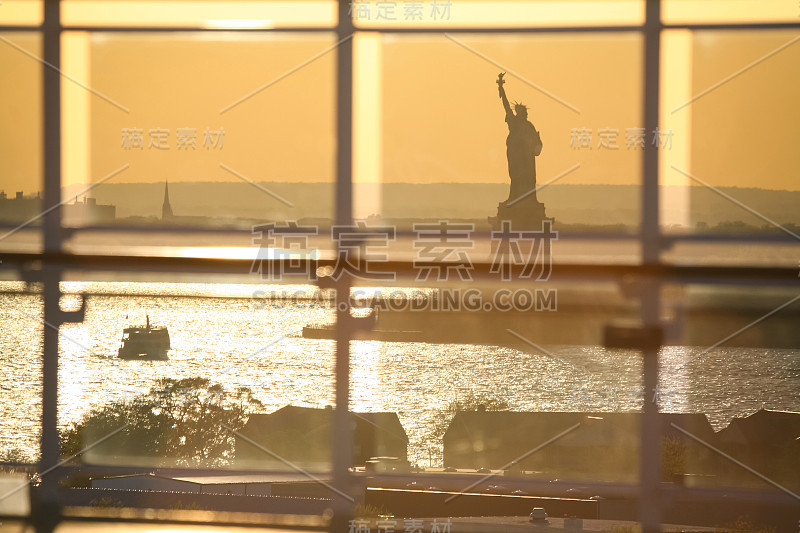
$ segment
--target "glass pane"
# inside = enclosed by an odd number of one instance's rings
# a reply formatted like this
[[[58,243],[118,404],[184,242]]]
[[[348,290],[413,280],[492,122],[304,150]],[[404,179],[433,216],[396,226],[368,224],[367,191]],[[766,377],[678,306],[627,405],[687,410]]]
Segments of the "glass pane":
[[[39,34],[32,32],[14,32],[0,35],[0,63],[3,67],[0,71],[0,113],[5,118],[0,125],[0,226],[0,250],[33,251],[40,249],[40,237],[38,233],[42,220],[42,194],[43,188],[42,143],[42,41]],[[0,6],[0,12],[5,6]]]
[[[669,345],[662,350],[661,373],[663,409],[704,413],[715,431],[705,437],[689,430],[690,445],[702,444],[701,439],[713,447],[702,446],[686,456],[696,461],[696,467],[687,467],[684,476],[686,484],[709,487],[758,488],[769,492],[780,501],[780,485],[797,490],[797,477],[788,473],[796,470],[796,454],[790,451],[796,444],[793,434],[800,408],[797,392],[800,383],[798,342],[795,325],[799,310],[797,291],[768,286],[752,287],[690,285],[681,287],[672,286],[665,288],[665,313],[673,316]],[[724,454],[740,462],[738,465]]]
[[[794,22],[797,18],[799,9],[797,3],[791,0],[776,0],[769,2],[764,2],[757,0],[662,0],[662,21],[670,24],[685,23],[746,23],[769,22]]]
[[[30,26],[41,25],[43,18],[43,4],[42,0],[5,0],[2,4],[0,11],[0,25],[17,26]]]
[[[662,115],[674,133],[672,148],[662,152],[662,223],[672,231],[679,233],[691,232],[712,236],[746,234],[763,236],[765,241],[756,254],[784,263],[793,262],[792,241],[800,238],[800,219],[795,208],[800,198],[795,177],[800,171],[800,164],[794,154],[800,135],[789,125],[800,119],[794,96],[800,87],[796,78],[786,75],[800,59],[800,50],[795,43],[800,36],[796,31],[678,32],[667,35],[665,54],[666,81]],[[707,258],[712,255],[720,261],[752,262],[745,247],[738,251],[730,247],[707,248]],[[783,237],[788,245],[769,247],[767,241]],[[691,249],[685,249],[688,254],[683,260],[694,261]]]
[[[277,0],[211,1],[176,0],[166,1],[141,0],[62,0],[62,22],[66,25],[176,27],[203,27],[211,29],[265,29],[290,26],[310,27],[315,26],[332,26],[336,24],[336,4],[329,0],[305,0],[298,2],[281,1]]]
[[[457,0],[416,2],[361,0],[352,3],[351,12],[356,25],[366,28],[391,27],[462,27],[579,26],[602,25],[631,25],[644,23],[644,2],[637,0],[606,0],[598,2],[579,0],[560,1],[546,0],[509,0],[499,1],[471,0]]]
[[[181,238],[164,234],[159,236],[130,233],[115,242],[131,252],[131,246],[214,247],[251,247],[253,225],[288,220],[328,225],[333,215],[333,183],[335,140],[334,85],[335,53],[333,35],[287,34],[124,34],[69,32],[65,42],[70,44],[68,62],[82,66],[93,92],[74,93],[74,104],[64,109],[72,113],[64,126],[73,147],[74,169],[65,185],[75,217],[68,222],[72,225],[111,225],[147,228],[183,226],[232,229],[237,233],[230,238],[216,237]],[[108,249],[116,246],[109,236],[82,234],[70,243],[77,249]],[[220,254],[234,258],[241,253],[231,249]]]
[[[664,509],[663,522],[711,527],[741,520],[776,527],[787,524],[793,498],[780,487],[797,487],[794,437],[798,414],[797,338],[792,326],[800,309],[796,292],[764,287],[670,286],[663,289],[666,344],[660,351],[660,376],[654,390],[642,389],[640,352],[603,346],[602,330],[609,323],[634,319],[640,311],[635,298],[623,296],[616,285],[598,283],[479,286],[478,297],[494,298],[502,289],[513,295],[524,289],[547,288],[557,291],[557,310],[500,311],[432,310],[430,303],[464,286],[452,284],[431,291],[439,296],[418,302],[416,310],[395,297],[381,309],[376,330],[386,337],[391,326],[396,342],[380,342],[380,337],[353,343],[353,395],[379,402],[378,410],[400,410],[409,435],[409,460],[424,468],[425,474],[412,478],[375,478],[376,489],[367,492],[367,501],[399,516],[524,516],[541,504],[551,516],[570,516],[619,520],[635,518],[642,408],[646,402],[657,403],[661,438],[657,460],[663,485],[726,490],[711,511],[695,512],[688,503],[696,495],[675,496],[687,504]],[[414,491],[414,504],[431,506],[419,512],[387,488]],[[767,497],[777,510],[769,516],[749,514],[761,506],[754,501]],[[726,454],[769,478],[765,480],[730,460]],[[533,500],[537,497],[568,498],[564,500]]]
[[[96,281],[63,283],[65,306],[82,294],[89,299],[84,322],[62,326],[60,370],[60,421],[67,455],[91,446],[81,457],[88,463],[230,467],[289,471],[294,482],[318,485],[304,470],[327,471],[330,467],[330,410],[325,408],[333,403],[334,342],[301,337],[304,325],[323,322],[332,319],[330,302],[310,286],[237,284],[159,283]],[[111,488],[126,488],[108,481],[96,485]]]
[[[398,287],[371,292],[364,288],[356,289],[362,311],[372,308],[376,319],[374,329],[359,333],[351,345],[351,377],[353,410],[397,412],[408,436],[408,461],[433,475],[443,473],[442,468],[449,467],[472,473],[479,468],[501,469],[514,458],[569,427],[571,423],[550,434],[527,432],[510,419],[532,413],[629,411],[641,408],[639,385],[641,369],[638,353],[607,350],[601,346],[604,326],[614,318],[637,317],[638,302],[625,299],[612,284],[595,283],[575,285],[534,280],[528,283],[496,282],[448,283],[433,287],[417,284],[414,289]],[[465,448],[464,437],[473,432],[453,417],[485,409],[486,420],[477,423],[500,424],[508,430],[507,434],[486,435],[486,442],[473,442]],[[436,477],[429,483],[443,490],[460,490],[465,478],[453,477],[450,481]],[[468,487],[470,492],[484,491],[488,485],[503,485],[496,479],[481,481],[481,488]],[[539,471],[539,480],[549,476],[531,462],[524,469]],[[505,438],[517,440],[512,447],[501,449]],[[455,438],[451,432],[466,431],[462,438]],[[397,487],[401,480],[387,480],[388,485]]]
[[[491,262],[494,251],[491,230],[501,230],[503,220],[541,230],[541,220],[550,218],[560,241],[552,245],[556,262],[638,262],[638,243],[623,238],[638,231],[641,163],[644,144],[652,141],[652,134],[641,131],[641,40],[637,34],[518,36],[471,35],[421,36],[366,34],[356,39],[354,211],[369,224],[395,227],[397,239],[388,247],[393,258],[412,261],[422,258],[425,234],[430,238],[435,224],[463,225],[472,248],[462,251],[474,262]],[[510,108],[518,100],[528,106],[528,124],[541,141],[539,154],[523,152],[522,171],[510,168],[508,144],[512,142],[496,81],[501,71]],[[621,234],[621,239],[609,244],[592,244],[586,234]],[[565,62],[576,68],[562,69]]]
[[[800,59],[800,47],[793,45],[800,37],[797,31],[772,31],[768,32],[694,32],[692,83],[694,100],[676,112],[689,111],[692,116],[692,174],[707,182],[708,186],[695,182],[689,184],[697,187],[699,204],[713,212],[709,187],[735,187],[750,192],[750,202],[755,201],[754,209],[782,223],[790,213],[786,207],[794,202],[778,199],[791,191],[795,194],[797,182],[794,178],[800,170],[800,163],[792,154],[800,139],[800,133],[791,128],[783,129],[800,117],[800,112],[794,98],[800,88],[800,80],[787,75]],[[764,200],[757,198],[760,192],[751,189],[766,189],[783,207],[760,205]],[[735,209],[738,214],[747,217],[747,211],[723,201]],[[746,203],[748,198],[731,191],[733,197]],[[716,219],[706,221],[710,226],[722,221],[718,214]],[[741,69],[751,65],[749,69],[734,77]],[[755,220],[748,216],[747,223]],[[743,149],[732,149],[738,145]],[[713,217],[716,213],[705,213]]]

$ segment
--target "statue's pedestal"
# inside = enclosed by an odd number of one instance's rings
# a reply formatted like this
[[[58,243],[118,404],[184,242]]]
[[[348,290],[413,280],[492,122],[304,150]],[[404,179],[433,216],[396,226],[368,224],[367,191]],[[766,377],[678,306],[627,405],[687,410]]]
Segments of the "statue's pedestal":
[[[503,221],[510,221],[512,230],[542,230],[542,221],[549,220],[552,222],[555,219],[546,216],[544,204],[538,201],[532,194],[531,196],[516,200],[501,202],[498,206],[497,216],[487,218],[490,224],[494,230],[501,229],[501,225]]]

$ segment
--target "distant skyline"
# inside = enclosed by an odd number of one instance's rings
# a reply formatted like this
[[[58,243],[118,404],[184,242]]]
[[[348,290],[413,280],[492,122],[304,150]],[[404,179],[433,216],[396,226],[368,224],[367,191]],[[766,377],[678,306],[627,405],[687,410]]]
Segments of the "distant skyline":
[[[287,205],[264,191],[258,191],[250,184],[239,182],[170,182],[169,197],[174,214],[183,217],[202,217],[236,218],[285,221],[306,218],[332,219],[335,189],[332,183],[288,183],[264,182],[263,187],[292,203]],[[496,183],[475,184],[455,183],[422,184],[384,183],[360,185],[367,194],[384,198],[381,205],[370,213],[355,215],[362,218],[374,214],[390,219],[473,219],[480,225],[487,222],[487,216],[508,193],[508,185]],[[618,224],[637,226],[640,222],[640,187],[632,185],[588,185],[556,183],[539,191],[539,197],[547,204],[549,216],[555,216],[558,223],[599,225]],[[665,205],[661,222],[665,226],[676,224],[690,228],[702,221],[712,226],[719,223],[740,221],[758,228],[768,223],[708,188],[693,186],[688,191],[681,186],[661,187],[661,194]],[[161,217],[164,194],[164,182],[146,183],[116,183],[112,181],[101,185],[92,191],[99,204],[115,204],[118,217]],[[800,191],[779,191],[725,187],[721,191],[781,224],[800,225]],[[680,206],[674,199],[688,197],[688,210],[681,221],[670,211]]]

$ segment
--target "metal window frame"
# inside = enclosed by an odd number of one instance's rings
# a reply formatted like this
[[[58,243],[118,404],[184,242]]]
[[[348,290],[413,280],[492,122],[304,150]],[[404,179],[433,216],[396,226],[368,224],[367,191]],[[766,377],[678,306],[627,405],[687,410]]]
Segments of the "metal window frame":
[[[456,33],[506,34],[620,32],[639,32],[643,37],[643,125],[648,132],[657,128],[659,111],[660,41],[663,31],[673,29],[708,30],[800,29],[800,23],[741,23],[665,24],[660,20],[661,0],[644,0],[645,19],[642,25],[617,25],[538,27],[457,27],[439,28],[357,27],[349,14],[349,1],[338,0],[338,21],[335,27],[283,27],[271,29],[217,29],[198,27],[174,27],[61,25],[60,0],[44,0],[44,18],[41,26],[0,26],[0,32],[37,31],[43,36],[43,59],[55,68],[43,65],[43,109],[44,207],[46,211],[41,228],[30,228],[43,234],[43,253],[5,253],[0,268],[16,268],[23,277],[34,275],[43,286],[44,321],[57,326],[71,320],[82,320],[82,311],[68,313],[59,309],[60,283],[64,271],[71,269],[128,271],[141,268],[155,272],[242,272],[243,262],[186,258],[75,255],[64,252],[64,239],[83,231],[159,231],[159,228],[128,228],[116,226],[63,228],[60,210],[53,208],[61,203],[61,120],[60,39],[62,31],[113,32],[333,32],[341,43],[336,52],[336,224],[352,224],[353,74],[353,39],[345,38],[361,31],[391,34]],[[712,236],[663,234],[659,226],[659,172],[657,148],[648,143],[642,160],[641,217],[638,235],[578,235],[574,238],[598,240],[635,239],[641,244],[641,263],[637,265],[554,265],[554,272],[568,279],[620,279],[628,275],[642,279],[641,321],[644,326],[658,326],[661,284],[668,282],[740,283],[750,285],[795,283],[795,269],[774,267],[684,267],[665,264],[660,257],[664,248],[679,242],[765,242],[794,242],[786,236]],[[351,281],[345,276],[337,284],[337,299],[346,304],[337,310],[334,429],[332,448],[333,485],[348,495],[354,491],[354,478],[350,472],[349,385],[349,342],[351,335],[347,305]],[[40,473],[56,467],[60,461],[57,422],[59,333],[56,328],[43,328],[42,408]],[[645,532],[658,531],[661,502],[659,495],[659,442],[656,403],[646,401],[641,431],[640,478],[640,518]],[[32,502],[32,519],[38,531],[51,531],[58,522],[58,476],[44,476]],[[646,390],[656,387],[658,376],[658,348],[643,347],[643,379]],[[345,531],[354,509],[343,499],[338,499],[330,530]],[[169,227],[170,231],[193,233],[224,232],[229,230]],[[410,270],[407,263],[389,263],[385,269],[401,273]],[[42,265],[32,274],[32,264]],[[119,472],[130,470],[119,465]]]

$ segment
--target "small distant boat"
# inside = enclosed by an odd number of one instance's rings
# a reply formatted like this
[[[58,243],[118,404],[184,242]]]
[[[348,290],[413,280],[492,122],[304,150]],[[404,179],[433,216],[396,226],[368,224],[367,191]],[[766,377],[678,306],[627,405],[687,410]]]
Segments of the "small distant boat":
[[[118,354],[119,358],[130,360],[168,360],[167,351],[171,348],[169,333],[167,327],[163,326],[150,326],[149,315],[145,315],[147,321],[145,326],[136,326],[128,327],[124,329]]]

